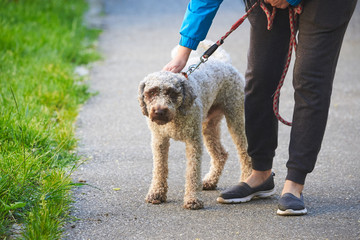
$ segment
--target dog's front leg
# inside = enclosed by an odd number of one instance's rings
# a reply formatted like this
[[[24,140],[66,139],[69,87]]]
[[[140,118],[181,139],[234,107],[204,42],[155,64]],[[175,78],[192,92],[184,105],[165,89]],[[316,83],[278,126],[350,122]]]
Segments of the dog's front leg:
[[[202,149],[203,147],[201,138],[199,133],[199,137],[189,139],[186,143],[186,155],[187,159],[186,174],[185,194],[184,199],[184,208],[194,210],[203,208],[203,203],[198,197],[199,193],[202,189],[201,174],[201,161]]]
[[[152,139],[153,164],[153,176],[151,185],[147,195],[145,199],[147,203],[159,204],[163,202],[166,202],[168,186],[167,184],[168,170],[168,160],[169,142],[169,138],[163,137],[153,134]]]

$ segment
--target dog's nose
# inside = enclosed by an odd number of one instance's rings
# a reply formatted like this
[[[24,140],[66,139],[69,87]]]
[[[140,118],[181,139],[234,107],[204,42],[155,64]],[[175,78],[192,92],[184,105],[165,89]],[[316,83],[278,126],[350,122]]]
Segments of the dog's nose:
[[[167,111],[167,109],[161,108],[157,108],[159,109],[155,109],[154,112],[157,116],[161,117],[166,115]]]

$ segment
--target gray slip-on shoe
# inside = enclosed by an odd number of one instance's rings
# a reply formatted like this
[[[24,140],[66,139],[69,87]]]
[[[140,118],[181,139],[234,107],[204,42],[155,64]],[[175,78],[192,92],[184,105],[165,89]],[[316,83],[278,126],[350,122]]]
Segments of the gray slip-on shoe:
[[[277,214],[283,216],[298,216],[307,214],[307,210],[304,203],[303,195],[301,193],[300,198],[298,198],[290,193],[284,193],[280,198],[278,202],[278,207]]]
[[[247,183],[243,182],[239,183],[239,184],[229,188],[222,192],[221,193],[219,197],[217,198],[217,202],[222,203],[228,204],[229,203],[240,203],[247,202],[256,197],[261,198],[266,198],[272,196],[275,192],[274,178],[272,177],[276,174],[272,173],[270,176],[264,183],[257,187],[253,188],[250,187]]]

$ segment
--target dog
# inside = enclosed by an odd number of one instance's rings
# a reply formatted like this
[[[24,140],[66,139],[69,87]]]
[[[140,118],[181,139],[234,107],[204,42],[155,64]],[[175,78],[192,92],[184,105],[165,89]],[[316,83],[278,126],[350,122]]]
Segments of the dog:
[[[140,84],[138,98],[142,112],[148,118],[148,125],[152,135],[152,148],[154,165],[152,182],[145,201],[149,203],[158,204],[166,202],[168,187],[167,181],[168,173],[168,153],[171,139],[185,142],[187,163],[186,170],[186,181],[183,207],[187,209],[198,209],[203,208],[203,201],[198,197],[201,190],[215,190],[228,155],[220,140],[220,123],[224,116],[230,133],[239,155],[241,168],[241,181],[245,180],[251,173],[251,160],[247,153],[247,141],[244,128],[244,78],[230,63],[230,57],[223,48],[219,47],[210,59],[203,64],[187,78],[183,74],[161,71],[149,74]],[[201,160],[204,143],[211,157],[211,166],[209,171],[201,182]],[[206,40],[199,44],[198,49],[205,50],[212,45],[211,41]],[[199,58],[191,55],[188,62],[190,64],[198,62]],[[174,48],[173,55],[178,50]]]

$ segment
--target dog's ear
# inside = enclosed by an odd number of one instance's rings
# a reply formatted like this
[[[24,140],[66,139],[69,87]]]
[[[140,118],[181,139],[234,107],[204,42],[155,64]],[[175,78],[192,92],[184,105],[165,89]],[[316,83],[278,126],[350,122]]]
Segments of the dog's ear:
[[[194,90],[191,85],[190,85],[188,80],[184,80],[183,82],[182,80],[183,99],[183,101],[179,109],[182,114],[186,115],[186,111],[191,107],[196,97]]]
[[[143,115],[148,116],[149,116],[147,109],[146,102],[145,104],[144,97],[144,90],[146,83],[145,85],[145,81],[142,81],[139,86],[138,100],[142,111]]]

